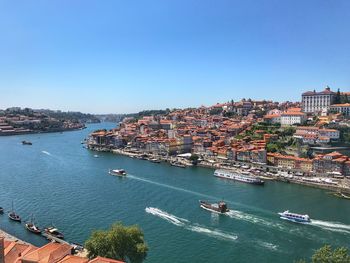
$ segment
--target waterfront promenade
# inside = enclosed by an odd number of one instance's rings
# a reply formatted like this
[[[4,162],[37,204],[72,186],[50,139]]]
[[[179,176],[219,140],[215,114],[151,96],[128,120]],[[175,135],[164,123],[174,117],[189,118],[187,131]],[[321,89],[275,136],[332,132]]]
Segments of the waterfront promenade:
[[[264,164],[248,163],[236,161],[231,163],[225,163],[218,159],[213,160],[205,160],[198,162],[197,166],[213,169],[224,169],[239,173],[240,173],[246,169],[234,167],[237,166],[243,167],[248,165],[250,169],[256,168],[261,170],[259,177],[269,180],[276,180],[282,182],[293,183],[312,187],[326,189],[332,191],[339,192],[350,193],[350,179],[346,178],[340,179],[330,179],[325,175],[319,175],[315,174],[312,176],[296,176],[296,174],[301,173],[301,171],[292,169],[288,170]],[[132,150],[116,149],[98,146],[88,146],[88,148],[94,151],[109,152],[126,156],[133,158],[141,158],[141,156],[148,156],[143,158],[147,160],[157,159],[167,163],[176,162],[188,167],[193,165],[188,159],[175,156],[164,156],[141,152],[136,150]],[[252,177],[257,175],[251,173]],[[281,177],[280,172],[285,175]],[[290,175],[286,174],[290,171]],[[267,172],[265,171],[274,171],[272,172]]]
[[[1,229],[0,230],[0,237],[4,237],[6,240],[11,241],[17,242],[23,244],[29,244],[29,243],[18,238],[8,233]]]

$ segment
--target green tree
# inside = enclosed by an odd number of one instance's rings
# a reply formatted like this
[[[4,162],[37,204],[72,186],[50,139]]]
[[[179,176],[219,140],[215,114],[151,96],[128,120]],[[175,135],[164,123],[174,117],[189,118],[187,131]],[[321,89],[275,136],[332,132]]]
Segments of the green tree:
[[[340,247],[333,250],[331,246],[330,245],[326,245],[316,251],[312,257],[312,263],[350,263],[350,255],[348,254],[348,250],[344,247]]]
[[[267,152],[268,152],[274,153],[279,151],[282,149],[275,143],[268,143],[266,146]]]
[[[196,154],[192,154],[189,159],[191,160],[194,165],[196,165],[198,162],[199,156]]]
[[[347,249],[344,247],[335,248],[334,251],[330,245],[325,245],[319,249],[313,254],[311,263],[350,263],[350,256]],[[295,261],[295,263],[307,263],[307,261],[305,260],[297,260],[299,261]]]
[[[85,246],[88,251],[88,257],[91,259],[100,256],[118,260],[128,261],[134,263],[139,263],[143,261],[147,256],[148,248],[144,240],[144,235],[140,228],[136,225],[132,226],[123,226],[121,222],[116,222],[110,229],[105,231],[101,230],[93,232],[90,238],[86,241]]]
[[[338,89],[334,99],[334,104],[338,104],[341,103],[341,98],[340,89]]]

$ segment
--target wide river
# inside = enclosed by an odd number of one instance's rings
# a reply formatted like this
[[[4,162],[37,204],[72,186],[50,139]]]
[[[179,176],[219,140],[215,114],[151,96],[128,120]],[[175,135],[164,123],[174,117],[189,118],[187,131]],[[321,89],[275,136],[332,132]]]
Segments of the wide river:
[[[67,240],[74,242],[83,243],[94,229],[107,229],[113,222],[120,221],[127,225],[137,224],[143,229],[149,248],[149,254],[146,262],[163,263],[188,262],[292,262],[297,259],[310,257],[314,250],[325,244],[336,246],[350,246],[350,201],[339,199],[322,190],[291,184],[276,182],[266,182],[265,186],[257,186],[219,179],[213,176],[213,170],[196,167],[184,169],[130,158],[109,153],[98,153],[99,158],[93,158],[96,153],[83,148],[80,142],[93,130],[100,128],[112,128],[114,124],[108,123],[89,125],[86,130],[60,133],[0,137],[0,206],[10,211],[12,201],[16,211],[26,221],[32,213],[40,226],[53,224],[64,232]],[[46,242],[44,238],[30,233],[20,224],[11,222],[4,213],[0,218],[0,228],[24,240],[41,246]],[[200,208],[198,204],[199,199],[212,201],[225,200],[232,211],[227,215],[214,214]],[[288,209],[294,212],[310,214],[313,223],[306,225],[293,223],[280,219],[276,213]],[[108,175],[108,168],[124,168],[130,174],[125,178],[119,178]],[[21,144],[22,139],[33,142],[33,146],[25,146]]]

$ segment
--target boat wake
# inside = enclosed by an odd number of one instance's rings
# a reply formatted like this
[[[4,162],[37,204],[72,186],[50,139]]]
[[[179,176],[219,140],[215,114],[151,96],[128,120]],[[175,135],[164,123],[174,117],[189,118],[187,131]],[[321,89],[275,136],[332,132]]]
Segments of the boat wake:
[[[137,177],[132,175],[128,175],[128,179],[129,178],[140,181],[152,184],[170,189],[187,193],[195,195],[212,199],[216,199],[216,197],[211,196],[197,192],[174,186],[157,182],[143,178]]]
[[[276,229],[276,228],[282,231],[285,231],[286,229],[282,224],[266,220],[260,217],[245,213],[240,211],[234,210],[231,210],[225,214],[230,217],[230,218],[242,220],[250,223],[257,224],[263,226],[274,228]]]
[[[216,229],[210,229],[198,224],[193,224],[189,221],[185,219],[176,216],[168,213],[157,208],[149,207],[148,207],[144,210],[148,213],[161,218],[177,226],[183,227],[184,228],[190,231],[199,233],[204,234],[208,236],[220,239],[231,241],[235,241],[238,237],[232,233],[223,232],[223,231]]]
[[[48,156],[52,156],[51,153],[50,153],[46,151],[41,151],[42,153],[48,155]]]
[[[268,242],[262,241],[257,241],[258,245],[259,245],[264,248],[268,249],[272,251],[277,251],[278,249],[278,245],[273,244]]]
[[[148,207],[144,210],[148,213],[159,217],[166,220],[171,223],[178,226],[183,226],[189,222],[188,220],[178,217],[177,217],[174,215],[169,214],[157,208],[149,207]]]
[[[330,231],[344,233],[350,234],[350,225],[346,225],[338,222],[333,222],[317,220],[312,219],[310,225],[316,226]]]

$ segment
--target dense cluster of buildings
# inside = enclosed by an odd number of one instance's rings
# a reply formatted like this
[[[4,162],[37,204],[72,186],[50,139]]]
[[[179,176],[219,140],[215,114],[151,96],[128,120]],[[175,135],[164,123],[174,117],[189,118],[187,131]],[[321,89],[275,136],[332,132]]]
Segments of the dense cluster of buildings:
[[[0,262],[3,263],[124,263],[126,262],[101,257],[97,257],[91,260],[85,257],[81,257],[73,254],[72,246],[66,244],[54,243],[49,243],[41,247],[37,247],[29,244],[18,241],[5,240],[3,237],[0,237]]]
[[[331,129],[321,128],[313,126],[298,126],[294,135],[295,138],[301,139],[302,143],[305,144],[315,145],[316,144],[327,144],[333,140],[338,140],[340,137],[340,133],[339,131],[335,129]]]
[[[294,156],[288,155],[284,155],[277,153],[268,153],[267,158],[268,164],[287,170],[299,170],[307,174],[317,173],[318,174],[332,176],[342,176],[340,175],[350,176],[350,159],[349,157],[338,152],[334,152],[327,154],[317,154],[313,159],[306,158],[302,158]]]
[[[229,102],[206,107],[173,110],[167,114],[151,116],[144,116],[140,118],[125,118],[119,127],[109,131],[103,130],[96,131],[90,135],[88,142],[89,147],[100,146],[133,150],[138,152],[164,156],[191,153],[199,156],[204,160],[211,159],[227,161],[234,161],[267,164],[288,169],[295,169],[307,173],[315,172],[325,174],[329,174],[335,171],[344,175],[349,175],[349,158],[337,152],[323,155],[315,154],[312,159],[302,158],[297,155],[289,155],[279,152],[268,152],[267,145],[272,142],[280,140],[280,131],[289,127],[295,127],[295,132],[291,136],[302,145],[314,145],[325,146],[340,139],[341,135],[338,129],[324,127],[330,123],[334,125],[341,122],[349,126],[349,121],[347,111],[343,109],[334,109],[348,104],[335,104],[338,100],[346,101],[348,93],[333,92],[327,87],[323,92],[306,92],[302,94],[302,103],[287,102],[281,103],[270,101],[257,101],[246,99],[236,102]],[[268,126],[275,127],[280,127],[278,132],[272,132],[268,129],[262,130],[252,129],[256,123],[263,123]]]

